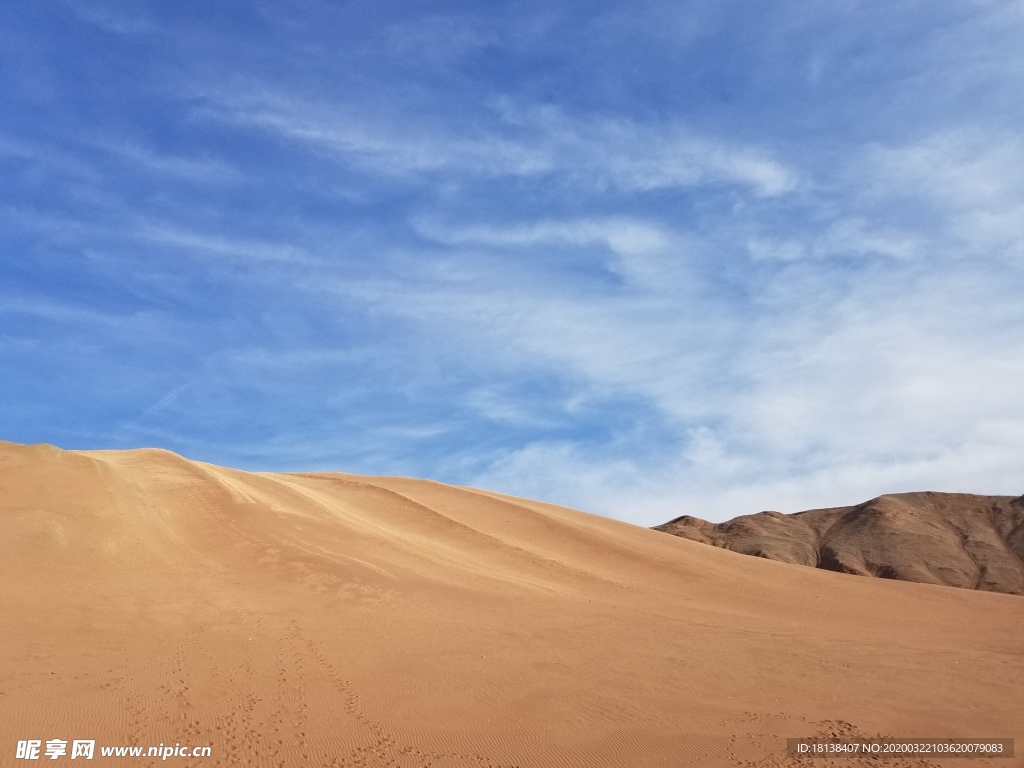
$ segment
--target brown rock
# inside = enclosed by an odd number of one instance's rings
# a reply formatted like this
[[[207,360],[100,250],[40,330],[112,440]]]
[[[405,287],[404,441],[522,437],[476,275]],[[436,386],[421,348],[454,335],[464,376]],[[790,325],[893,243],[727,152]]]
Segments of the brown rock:
[[[655,528],[661,531],[744,554],[845,573],[1024,595],[1024,497],[919,492],[885,495],[856,506],[810,510],[786,516],[775,511],[742,516],[718,525],[686,515]]]

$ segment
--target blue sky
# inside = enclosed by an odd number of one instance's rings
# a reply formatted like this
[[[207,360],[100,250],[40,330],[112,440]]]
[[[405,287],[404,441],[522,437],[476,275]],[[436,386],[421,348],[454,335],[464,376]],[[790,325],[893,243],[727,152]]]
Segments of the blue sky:
[[[684,2],[145,2],[18,0],[0,6],[0,438],[73,448],[159,446],[202,460],[250,469],[315,469],[420,476],[540,498],[648,525],[685,513],[717,520],[748,512],[855,503],[885,492],[923,489],[1008,494],[1024,489],[1024,3],[988,1]]]

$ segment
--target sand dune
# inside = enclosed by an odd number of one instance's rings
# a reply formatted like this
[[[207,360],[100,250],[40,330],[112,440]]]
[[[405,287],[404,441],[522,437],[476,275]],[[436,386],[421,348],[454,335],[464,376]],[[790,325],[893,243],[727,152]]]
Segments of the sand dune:
[[[836,734],[908,737],[1015,737],[1024,750],[1024,600],[1014,596],[846,576],[735,553],[552,505],[420,480],[328,474],[250,474],[189,461],[164,451],[82,452],[0,443],[0,747],[4,766],[13,762],[18,739],[95,739],[98,744],[201,744],[213,747],[208,759],[169,758],[167,765],[374,766],[465,768],[572,766],[795,765],[785,754],[785,737]],[[1019,758],[971,761],[971,765],[1024,765]],[[92,764],[147,764],[147,760],[97,759]],[[941,762],[904,759],[884,765],[927,765]]]
[[[786,516],[775,511],[742,516],[718,525],[685,515],[655,529],[744,554],[845,573],[1024,595],[1024,498],[924,492],[885,495],[856,506],[811,510]]]

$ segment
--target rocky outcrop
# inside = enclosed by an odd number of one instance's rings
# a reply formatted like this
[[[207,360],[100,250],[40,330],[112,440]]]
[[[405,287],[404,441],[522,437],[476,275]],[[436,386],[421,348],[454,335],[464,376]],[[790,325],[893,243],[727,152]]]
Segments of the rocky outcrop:
[[[789,515],[767,511],[716,524],[686,515],[655,528],[661,531],[744,554],[845,573],[1024,595],[1024,498],[921,492],[883,495],[856,506],[811,510]]]

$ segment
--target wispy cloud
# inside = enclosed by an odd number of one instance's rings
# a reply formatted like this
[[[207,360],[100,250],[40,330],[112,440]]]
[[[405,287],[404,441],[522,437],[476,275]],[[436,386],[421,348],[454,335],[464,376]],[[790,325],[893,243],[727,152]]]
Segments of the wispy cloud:
[[[918,233],[895,230],[882,225],[872,226],[865,218],[841,218],[827,225],[822,233],[802,232],[783,240],[764,238],[753,238],[748,245],[750,255],[755,261],[764,260],[791,261],[802,259],[854,258],[883,257],[902,260],[907,260],[921,257],[926,251],[925,244]]]
[[[22,315],[81,328],[100,326],[113,330],[118,329],[130,334],[133,325],[137,331],[139,324],[147,324],[157,317],[152,313],[132,313],[103,311],[85,304],[59,301],[40,295],[31,296],[2,293],[0,297],[0,315]]]
[[[934,135],[913,144],[876,149],[870,157],[879,169],[879,181],[885,185],[883,195],[908,197],[935,206],[938,216],[949,221],[948,227],[957,238],[959,247],[983,253],[987,259],[1003,255],[1018,259],[1024,256],[1024,144],[1018,136],[975,129],[964,129]]]
[[[293,244],[235,238],[199,232],[168,224],[154,222],[142,224],[130,234],[137,239],[154,245],[182,250],[195,254],[203,254],[231,258],[245,264],[269,263],[310,264],[316,259],[306,250]]]
[[[105,31],[119,35],[134,35],[152,33],[158,29],[157,25],[134,9],[134,12],[126,13],[123,8],[115,10],[101,3],[87,2],[82,2],[78,0],[64,0],[63,4],[70,9],[80,20]]]
[[[211,98],[205,114],[228,122],[252,126],[373,171],[393,175],[452,173],[486,177],[555,177],[570,185],[636,192],[711,184],[740,185],[768,198],[792,191],[798,185],[796,174],[764,150],[694,134],[674,124],[645,124],[619,118],[585,117],[571,118],[555,107],[522,107],[503,100],[496,102],[488,129],[455,130],[423,121],[414,133],[396,129],[395,125],[358,117],[358,110],[343,104],[332,106],[261,91],[244,98],[219,94]]]
[[[456,227],[448,226],[421,217],[414,222],[419,233],[434,241],[450,245],[479,245],[492,247],[515,248],[534,246],[576,246],[601,245],[619,254],[641,254],[659,250],[666,246],[669,236],[659,225],[625,218],[587,219],[564,221],[551,220],[510,225],[463,224]]]
[[[518,403],[511,399],[507,395],[503,396],[493,388],[477,390],[471,393],[467,401],[468,406],[489,421],[508,424],[537,426],[538,419],[522,403]]]
[[[157,152],[151,148],[133,142],[113,142],[100,140],[92,145],[125,163],[159,176],[209,184],[235,183],[243,178],[238,169],[221,159],[208,157],[198,158]]]

